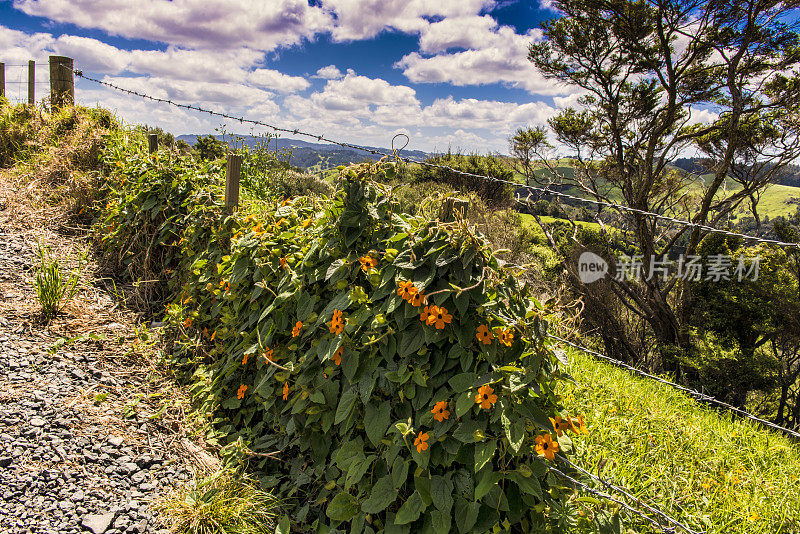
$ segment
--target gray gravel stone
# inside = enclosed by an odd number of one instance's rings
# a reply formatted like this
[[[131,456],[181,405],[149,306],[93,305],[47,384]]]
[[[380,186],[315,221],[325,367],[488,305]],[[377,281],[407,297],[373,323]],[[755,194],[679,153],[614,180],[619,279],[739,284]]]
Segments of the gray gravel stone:
[[[81,524],[84,527],[95,534],[104,534],[108,529],[114,519],[115,515],[112,511],[105,514],[93,514],[84,517]]]

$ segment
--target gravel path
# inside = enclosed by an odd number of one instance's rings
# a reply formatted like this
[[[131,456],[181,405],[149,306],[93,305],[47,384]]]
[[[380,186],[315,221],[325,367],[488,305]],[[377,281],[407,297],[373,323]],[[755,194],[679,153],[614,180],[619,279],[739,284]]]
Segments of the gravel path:
[[[65,343],[53,352],[54,343],[65,335],[55,320],[52,325],[37,324],[35,296],[25,281],[37,257],[20,234],[0,227],[0,532],[79,533],[147,533],[164,531],[148,505],[165,490],[190,479],[187,463],[175,452],[182,435],[174,422],[152,417],[146,403],[131,405],[136,393],[143,390],[147,369],[138,370],[120,356],[121,348],[132,339],[124,323],[113,322],[113,301],[101,291],[87,292],[70,315],[60,321],[87,324],[103,341],[87,339]],[[94,322],[81,316],[86,313]]]

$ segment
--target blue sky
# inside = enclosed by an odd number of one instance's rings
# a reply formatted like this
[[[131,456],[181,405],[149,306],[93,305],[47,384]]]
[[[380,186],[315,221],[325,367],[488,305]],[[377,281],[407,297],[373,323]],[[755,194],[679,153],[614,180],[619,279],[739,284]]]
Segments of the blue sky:
[[[539,23],[556,13],[535,0],[251,0],[235,2],[216,0],[0,0],[0,60],[12,66],[34,59],[43,66],[51,54],[73,56],[76,67],[93,76],[152,95],[326,135],[349,142],[388,146],[394,133],[405,132],[412,138],[409,148],[425,150],[507,151],[507,138],[518,126],[543,124],[562,107],[575,103],[577,92],[544,80],[526,58],[527,44],[540,38]],[[143,101],[78,79],[75,96],[81,103],[111,108],[127,122],[157,125],[177,134],[213,132],[221,122],[199,114]],[[24,69],[8,66],[5,77],[11,83],[23,78]],[[8,83],[7,92],[11,98],[25,98],[23,85]],[[237,124],[225,124],[228,131],[250,132]],[[47,68],[37,69],[37,80],[46,81]]]

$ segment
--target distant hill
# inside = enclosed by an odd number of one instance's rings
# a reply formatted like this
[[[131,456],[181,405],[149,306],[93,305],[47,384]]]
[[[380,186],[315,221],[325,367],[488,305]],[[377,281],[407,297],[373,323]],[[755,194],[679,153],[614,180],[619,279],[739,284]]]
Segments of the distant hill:
[[[295,166],[306,169],[313,167],[317,171],[366,160],[377,160],[381,157],[362,150],[343,148],[337,145],[322,143],[316,143],[300,140],[285,138],[270,139],[269,148],[273,150],[292,149],[290,163]],[[428,153],[417,150],[403,150],[401,155],[414,159],[422,160],[428,157]],[[205,137],[205,135],[192,135],[178,135],[176,139],[185,141],[192,146],[199,137]],[[238,136],[248,147],[252,148],[256,146],[259,138],[247,135],[248,136]],[[385,153],[391,153],[391,148],[367,147]],[[216,138],[222,140],[222,136],[215,134]]]
[[[680,158],[673,161],[671,165],[689,172],[700,175],[709,173],[709,160],[701,158]],[[780,173],[774,181],[775,184],[796,187],[800,187],[800,166],[796,165],[787,165]]]

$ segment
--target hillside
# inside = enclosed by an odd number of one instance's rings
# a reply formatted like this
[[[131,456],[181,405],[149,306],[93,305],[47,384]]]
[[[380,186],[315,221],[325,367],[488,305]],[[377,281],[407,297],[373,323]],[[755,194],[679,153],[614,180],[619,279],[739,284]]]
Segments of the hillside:
[[[291,150],[292,154],[290,161],[291,165],[316,172],[320,172],[342,165],[349,165],[367,160],[376,161],[381,157],[366,151],[343,148],[337,145],[325,143],[314,143],[302,140],[282,138],[270,139],[269,148],[278,151]],[[251,149],[256,147],[260,139],[251,135],[235,136]],[[417,150],[403,150],[402,155],[409,158],[422,160],[427,157],[428,153]],[[180,135],[175,138],[186,142],[190,145],[194,145],[199,135]],[[366,147],[388,154],[392,152],[390,148]],[[216,139],[223,140],[223,136],[215,135]]]
[[[451,373],[436,388],[453,388],[451,410],[472,421],[482,415],[464,375],[513,344],[515,361],[502,362],[516,393],[535,391],[536,407],[585,417],[589,433],[557,440],[576,464],[630,490],[638,497],[694,529],[713,534],[800,531],[800,445],[783,436],[700,405],[681,394],[571,351],[563,369],[548,368],[547,380],[528,382],[519,368],[525,343],[502,337],[472,362],[476,323],[457,330],[420,326],[419,309],[400,298],[396,278],[424,286],[440,268],[437,305],[450,308],[455,322],[478,319],[487,305],[524,323],[528,313],[558,329],[566,314],[534,311],[533,300],[503,272],[492,251],[500,247],[468,232],[464,243],[482,243],[478,253],[467,247],[444,251],[450,241],[465,238],[450,226],[401,212],[378,212],[375,189],[361,188],[359,178],[394,172],[391,167],[360,166],[341,173],[349,188],[330,201],[309,193],[261,200],[245,189],[239,211],[222,218],[223,161],[201,162],[167,153],[147,154],[142,130],[119,130],[102,110],[37,118],[15,117],[16,131],[37,139],[40,152],[10,154],[14,164],[1,173],[3,236],[14,232],[13,224],[33,224],[26,209],[44,210],[35,223],[50,231],[92,233],[92,260],[105,268],[86,284],[112,281],[114,301],[105,296],[91,303],[104,313],[123,308],[134,325],[124,326],[161,358],[164,381],[135,397],[121,385],[114,390],[116,411],[127,413],[188,381],[196,404],[185,407],[208,443],[260,476],[260,484],[279,496],[287,514],[270,512],[270,531],[303,530],[310,504],[330,506],[318,517],[343,528],[366,501],[377,508],[377,483],[394,504],[386,523],[405,512],[412,518],[394,531],[423,530],[422,508],[436,521],[455,532],[513,531],[491,515],[513,503],[517,512],[543,518],[539,532],[658,532],[641,518],[535,467],[491,466],[496,450],[518,461],[510,452],[512,433],[554,432],[538,413],[510,422],[486,418],[486,427],[463,428],[455,440],[440,429],[455,427],[455,416],[439,427],[432,422],[433,383],[440,374]],[[70,336],[85,336],[56,367],[43,367],[48,377],[89,371],[73,362],[89,352],[91,327],[69,315],[56,316],[49,325],[32,318],[39,305],[32,289],[14,306],[27,307],[29,316],[13,325],[34,335],[70,326]],[[374,427],[400,405],[419,428],[430,423],[429,461],[419,443],[407,450],[396,433],[373,434]],[[433,462],[442,462],[454,450],[452,461],[463,464],[455,490],[450,476],[431,475]],[[13,423],[0,427],[11,443],[29,443],[30,426]],[[328,441],[340,441],[344,434],[359,442],[328,460]],[[71,498],[44,479],[40,485],[49,503]],[[2,358],[11,363],[23,353],[16,335],[3,322],[0,335],[14,339],[14,353]],[[114,484],[128,488],[137,472],[107,471]],[[31,249],[12,282],[21,284],[36,262]],[[556,347],[532,334],[528,342],[547,359]],[[316,437],[302,444],[317,463],[293,452],[306,427]],[[86,405],[104,405],[95,392],[68,390]],[[399,357],[374,380],[369,378],[386,352]],[[149,408],[128,431],[162,420]],[[313,481],[325,488],[311,500],[296,489]],[[484,272],[504,281],[490,302]],[[15,466],[7,485],[22,485],[26,470]],[[73,435],[60,434],[72,454],[81,449]],[[478,488],[497,499],[494,507],[481,505]],[[151,503],[125,516],[151,518]],[[602,484],[573,472],[582,483],[605,492]],[[353,335],[346,351],[337,353],[334,342]],[[363,521],[356,531],[389,533],[392,528],[366,527]],[[347,316],[338,333],[334,318],[341,307]],[[369,469],[389,454],[391,469]],[[438,349],[428,351],[425,342],[448,347],[446,359]],[[153,323],[164,329],[161,338],[146,333]],[[367,246],[358,242],[374,232],[380,240]],[[83,295],[71,303],[76,314],[82,313]],[[87,512],[101,512],[99,499],[93,498]],[[167,511],[159,519],[167,525],[178,520]],[[362,326],[371,328],[362,339],[353,333]],[[522,499],[519,488],[540,496]],[[465,289],[455,299],[451,283]],[[138,442],[144,451],[148,425]],[[364,416],[355,409],[366,398]],[[323,335],[311,340],[314,325]],[[131,320],[138,305],[145,313]],[[481,254],[486,264],[470,263]],[[99,463],[106,449],[93,453]],[[321,433],[326,424],[337,432]],[[46,418],[59,418],[54,408]]]

